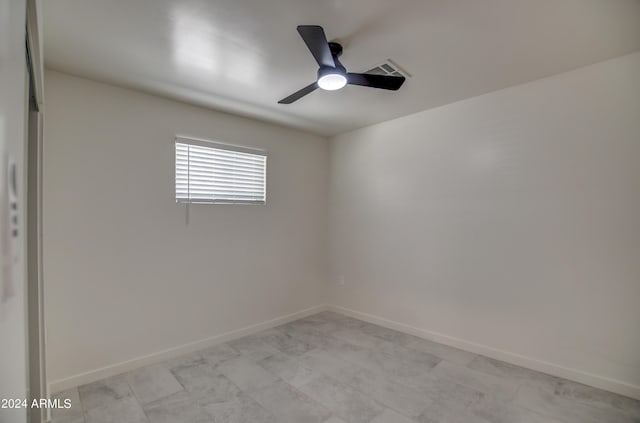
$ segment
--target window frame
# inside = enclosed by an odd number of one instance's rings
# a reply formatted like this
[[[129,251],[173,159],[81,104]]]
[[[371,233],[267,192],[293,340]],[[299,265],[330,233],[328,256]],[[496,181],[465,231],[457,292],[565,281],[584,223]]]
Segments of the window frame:
[[[266,149],[251,147],[208,140],[177,135],[173,141],[174,155],[174,197],[177,204],[181,204],[192,205],[196,204],[209,205],[222,205],[224,204],[231,205],[235,204],[240,205],[266,205],[267,191],[267,169],[268,155]],[[263,197],[263,201],[243,200],[198,200],[182,199],[178,198],[177,185],[178,180],[177,175],[177,144],[191,145],[219,150],[257,155],[264,157],[264,174]]]

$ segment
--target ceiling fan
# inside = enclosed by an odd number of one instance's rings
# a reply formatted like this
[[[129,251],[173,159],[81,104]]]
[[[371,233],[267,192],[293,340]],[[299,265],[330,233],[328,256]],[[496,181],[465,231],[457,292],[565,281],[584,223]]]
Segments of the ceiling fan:
[[[406,79],[401,76],[393,76],[369,74],[348,73],[338,59],[342,55],[343,47],[338,42],[328,42],[322,27],[314,25],[302,25],[297,27],[298,32],[319,65],[317,81],[280,100],[278,104],[290,104],[319,88],[332,91],[343,88],[346,84],[357,85],[389,90],[398,90]]]

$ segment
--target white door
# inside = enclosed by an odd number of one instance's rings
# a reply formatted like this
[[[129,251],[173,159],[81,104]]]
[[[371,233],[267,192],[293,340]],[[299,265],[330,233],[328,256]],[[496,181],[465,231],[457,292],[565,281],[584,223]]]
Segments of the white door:
[[[27,110],[25,32],[26,0],[1,0],[0,6],[0,267],[0,399],[27,399],[28,371],[26,298],[26,270],[25,253],[26,211],[23,207],[26,193],[25,178],[26,114]],[[27,421],[27,410],[23,408],[0,408],[0,421],[4,423],[23,423]]]

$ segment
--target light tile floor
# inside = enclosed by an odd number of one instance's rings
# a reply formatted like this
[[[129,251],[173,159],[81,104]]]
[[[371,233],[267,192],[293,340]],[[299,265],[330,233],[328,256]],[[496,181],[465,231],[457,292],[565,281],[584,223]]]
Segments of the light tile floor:
[[[73,404],[71,409],[54,411],[53,423],[401,423],[640,423],[640,402],[624,397],[442,345],[330,312],[324,312],[240,339],[60,393],[57,398],[70,398]]]

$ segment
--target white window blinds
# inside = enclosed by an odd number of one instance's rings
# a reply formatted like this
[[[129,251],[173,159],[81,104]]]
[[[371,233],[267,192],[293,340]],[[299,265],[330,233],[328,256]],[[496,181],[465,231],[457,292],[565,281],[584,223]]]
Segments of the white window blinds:
[[[266,152],[245,148],[179,138],[175,142],[175,175],[176,201],[192,203],[232,203],[265,204],[266,198]]]

